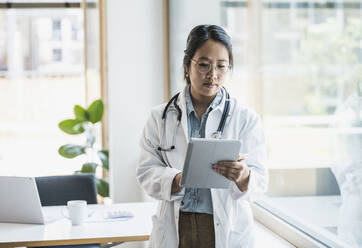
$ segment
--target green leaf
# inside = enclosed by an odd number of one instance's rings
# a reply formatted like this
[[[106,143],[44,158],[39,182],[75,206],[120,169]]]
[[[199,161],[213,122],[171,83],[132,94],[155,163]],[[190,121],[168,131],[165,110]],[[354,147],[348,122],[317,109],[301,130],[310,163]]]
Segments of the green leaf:
[[[95,173],[96,171],[96,167],[97,169],[98,164],[91,162],[87,163],[84,163],[81,170],[81,173]]]
[[[102,196],[103,197],[108,197],[109,195],[109,183],[104,179],[100,179],[96,178],[96,181],[98,194]]]
[[[107,150],[101,150],[97,152],[98,155],[102,163],[102,168],[106,170],[109,170],[109,151]]]
[[[83,133],[84,131],[84,129],[81,122],[77,120],[69,119],[63,121],[58,124],[59,128],[66,133],[73,135]]]
[[[89,119],[92,123],[96,123],[98,122],[102,119],[103,113],[103,108],[104,108],[102,100],[96,100],[91,104],[87,110],[87,111],[89,115]]]
[[[73,158],[80,155],[85,153],[85,149],[86,147],[78,145],[67,144],[62,146],[58,149],[58,153],[62,156],[66,158]]]
[[[81,122],[88,121],[88,115],[85,109],[84,109],[79,105],[75,105],[74,108],[74,112],[76,119],[76,120]]]

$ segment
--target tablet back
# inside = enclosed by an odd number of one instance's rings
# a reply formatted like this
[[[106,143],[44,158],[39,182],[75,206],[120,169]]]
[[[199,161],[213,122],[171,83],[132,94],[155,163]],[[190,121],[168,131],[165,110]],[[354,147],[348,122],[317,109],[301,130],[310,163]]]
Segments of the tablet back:
[[[237,140],[209,139],[191,138],[188,144],[187,152],[184,165],[181,183],[181,185],[185,187],[202,188],[228,188],[231,181],[220,174],[212,170],[212,165],[219,161],[236,161],[241,148],[241,142]]]

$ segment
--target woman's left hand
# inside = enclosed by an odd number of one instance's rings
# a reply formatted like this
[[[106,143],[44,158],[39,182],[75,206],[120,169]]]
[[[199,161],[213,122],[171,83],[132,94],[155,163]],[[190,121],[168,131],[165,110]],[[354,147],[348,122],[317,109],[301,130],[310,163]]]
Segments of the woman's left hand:
[[[245,157],[239,154],[238,157],[237,161],[233,162],[227,161],[220,161],[217,163],[213,165],[213,170],[218,173],[222,175],[228,179],[236,183],[236,184],[241,191],[246,191],[248,187],[249,180],[250,170],[246,164],[245,161]]]

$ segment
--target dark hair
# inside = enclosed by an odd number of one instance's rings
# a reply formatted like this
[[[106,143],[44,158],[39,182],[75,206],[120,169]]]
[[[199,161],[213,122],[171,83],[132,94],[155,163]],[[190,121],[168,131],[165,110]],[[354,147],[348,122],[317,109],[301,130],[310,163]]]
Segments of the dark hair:
[[[190,67],[191,60],[196,52],[206,41],[211,40],[222,43],[228,51],[229,55],[229,60],[230,68],[234,67],[233,66],[233,62],[232,45],[230,36],[224,31],[224,29],[216,25],[198,25],[192,29],[189,35],[188,35],[186,48],[184,51],[183,68],[184,66],[184,79],[186,80],[187,84],[191,84],[189,77],[186,77],[187,72],[186,69]]]

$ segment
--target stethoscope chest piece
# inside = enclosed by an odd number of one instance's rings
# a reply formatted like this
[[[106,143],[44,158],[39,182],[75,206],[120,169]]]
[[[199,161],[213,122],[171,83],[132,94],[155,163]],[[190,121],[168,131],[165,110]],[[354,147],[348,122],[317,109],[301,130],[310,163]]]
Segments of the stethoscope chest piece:
[[[212,138],[217,139],[221,139],[222,135],[221,131],[215,131],[211,136]]]

